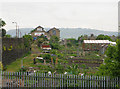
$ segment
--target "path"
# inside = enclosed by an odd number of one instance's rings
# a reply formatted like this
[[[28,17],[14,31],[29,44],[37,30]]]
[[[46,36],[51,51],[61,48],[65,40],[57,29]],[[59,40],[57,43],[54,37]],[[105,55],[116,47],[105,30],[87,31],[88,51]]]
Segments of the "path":
[[[36,41],[30,46],[32,47],[31,54],[40,54],[41,53],[40,50],[36,44],[37,41]]]

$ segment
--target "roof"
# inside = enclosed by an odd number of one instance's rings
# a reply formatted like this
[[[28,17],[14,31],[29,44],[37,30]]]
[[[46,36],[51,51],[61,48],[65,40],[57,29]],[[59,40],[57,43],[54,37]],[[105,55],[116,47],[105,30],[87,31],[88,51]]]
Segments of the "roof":
[[[84,43],[109,43],[107,44],[112,43],[108,40],[84,40]]]
[[[46,32],[49,32],[51,30],[59,30],[60,32],[60,30],[54,27],[52,28],[51,29]]]
[[[50,48],[50,45],[42,45],[42,48]]]
[[[111,44],[116,45],[116,42],[112,42],[110,41]]]
[[[37,27],[35,28],[41,28],[45,29],[41,26],[39,26]]]

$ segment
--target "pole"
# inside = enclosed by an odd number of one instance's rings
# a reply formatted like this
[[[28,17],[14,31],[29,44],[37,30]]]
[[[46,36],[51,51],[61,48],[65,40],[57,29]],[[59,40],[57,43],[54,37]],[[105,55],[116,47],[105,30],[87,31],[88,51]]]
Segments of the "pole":
[[[16,39],[17,37],[17,22],[11,22],[14,23],[16,24]]]
[[[22,36],[21,31],[20,33],[20,39]]]
[[[18,27],[18,39],[19,37],[19,25]]]
[[[16,39],[17,37],[17,22],[16,24]]]

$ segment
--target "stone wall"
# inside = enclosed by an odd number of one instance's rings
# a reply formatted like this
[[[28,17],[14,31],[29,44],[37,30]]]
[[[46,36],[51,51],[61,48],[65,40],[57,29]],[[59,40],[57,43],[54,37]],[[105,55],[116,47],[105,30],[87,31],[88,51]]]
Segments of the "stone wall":
[[[9,64],[16,60],[16,59],[24,56],[24,54],[30,51],[30,48],[25,48],[24,43],[24,39],[20,38],[3,38],[2,41],[2,62],[4,66]]]

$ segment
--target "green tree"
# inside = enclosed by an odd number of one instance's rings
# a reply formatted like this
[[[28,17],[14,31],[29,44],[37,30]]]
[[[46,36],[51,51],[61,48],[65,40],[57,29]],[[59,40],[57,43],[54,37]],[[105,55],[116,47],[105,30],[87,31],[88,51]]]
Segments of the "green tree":
[[[33,40],[32,36],[30,35],[24,35],[23,37],[25,41],[24,42],[25,47],[27,48],[31,48],[31,44]]]
[[[6,30],[2,28],[2,36],[3,38],[6,34]]]
[[[112,41],[112,39],[107,35],[106,35],[101,34],[97,36],[96,40],[107,40]]]
[[[6,25],[5,21],[3,21],[0,17],[0,28]]]
[[[1,18],[0,20],[0,28],[6,25],[5,20],[4,22]],[[3,27],[2,29],[2,37],[4,37],[6,33],[6,31]]]
[[[86,35],[83,36],[82,34],[79,38],[78,36],[78,42],[79,40],[82,44],[83,40],[87,40],[88,38],[88,36]]]
[[[52,49],[59,49],[60,45],[59,44],[59,38],[56,36],[52,36],[50,39],[50,44]]]
[[[41,44],[45,41],[44,40],[43,38],[38,38],[37,40],[37,44],[40,48]]]
[[[99,70],[98,74],[99,73],[101,75],[105,75],[115,77],[117,76],[120,77],[120,39],[118,40],[117,41],[117,45],[115,46],[109,46],[106,51],[106,56],[107,56],[104,60],[104,64],[103,64],[98,68]]]
[[[4,36],[7,38],[11,38],[11,35],[7,34]]]
[[[56,36],[51,36],[50,41],[50,43],[58,43],[59,42],[59,38]]]
[[[73,45],[69,42],[68,44],[67,42],[67,46],[70,47]]]
[[[43,59],[47,60],[46,61],[46,62],[50,62],[51,58],[51,55],[49,54],[45,54],[44,56],[43,54]]]

